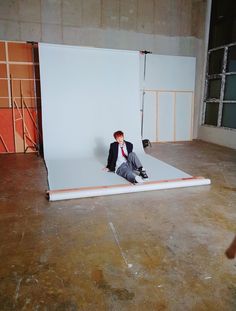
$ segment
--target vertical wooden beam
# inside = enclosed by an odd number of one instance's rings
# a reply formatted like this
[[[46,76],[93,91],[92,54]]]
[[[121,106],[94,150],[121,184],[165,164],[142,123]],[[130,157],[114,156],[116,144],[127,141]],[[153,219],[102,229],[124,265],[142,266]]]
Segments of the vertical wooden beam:
[[[191,114],[190,123],[191,121],[190,128],[190,140],[193,140],[193,132],[194,116],[194,92],[191,92]]]
[[[25,131],[25,117],[24,108],[25,110],[23,103],[23,97],[22,86],[22,82],[20,79],[20,90],[21,102],[22,116],[22,120],[23,136],[23,142],[24,152],[25,154],[27,149],[26,146]]]
[[[158,142],[159,136],[158,137],[159,133],[159,122],[158,118],[159,114],[159,92],[157,89],[156,94],[156,142]]]
[[[36,81],[35,64],[35,58],[36,46],[37,48],[37,54],[38,52],[38,44],[34,42],[31,45],[32,51],[32,55],[33,69],[34,87],[34,96],[35,104],[34,102],[35,107],[36,119],[37,126],[36,127],[36,140],[37,152],[39,156],[40,150],[39,151],[40,146],[39,128],[39,116],[38,109],[37,92]],[[39,82],[40,84],[40,80],[39,78]]]
[[[16,152],[16,135],[15,131],[16,133],[15,126],[15,113],[14,108],[13,93],[13,89],[11,75],[10,76],[10,97],[11,101],[12,115],[13,129],[14,145],[14,152]]]
[[[8,90],[8,99],[9,107],[12,107],[11,92],[11,81],[9,65],[8,47],[8,42],[5,42],[5,47],[6,63],[7,76]]]
[[[172,91],[173,93],[174,102],[173,103],[173,123],[174,131],[173,135],[174,137],[173,136],[174,140],[175,143],[176,139],[176,91]]]

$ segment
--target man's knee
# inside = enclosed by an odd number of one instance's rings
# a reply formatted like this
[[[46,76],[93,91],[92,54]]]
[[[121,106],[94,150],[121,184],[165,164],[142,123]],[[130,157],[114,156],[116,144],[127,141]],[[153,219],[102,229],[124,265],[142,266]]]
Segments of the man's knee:
[[[135,152],[130,152],[128,156],[129,157],[137,157],[137,156]]]
[[[126,178],[129,182],[134,183],[135,181],[135,175],[131,172],[129,172],[126,177]]]

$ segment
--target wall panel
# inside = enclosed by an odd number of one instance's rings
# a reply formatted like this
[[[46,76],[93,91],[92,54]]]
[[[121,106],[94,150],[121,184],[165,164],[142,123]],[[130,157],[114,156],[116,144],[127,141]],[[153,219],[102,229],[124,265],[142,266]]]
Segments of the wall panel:
[[[37,138],[36,131],[37,122],[36,111],[40,101],[38,64],[34,62],[38,60],[38,58],[33,59],[33,55],[37,56],[37,46],[23,42],[8,42],[0,41],[0,118],[0,153],[15,152],[35,152],[37,143],[36,142]]]

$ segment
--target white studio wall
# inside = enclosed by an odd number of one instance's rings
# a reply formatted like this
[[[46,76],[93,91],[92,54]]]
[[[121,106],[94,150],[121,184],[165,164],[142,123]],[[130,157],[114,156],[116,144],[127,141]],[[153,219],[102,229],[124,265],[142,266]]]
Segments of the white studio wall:
[[[144,128],[144,137],[148,137],[149,140],[153,142],[157,141],[156,140],[157,132],[157,110],[156,93],[154,92],[146,92],[145,96],[143,120]]]
[[[165,163],[145,154],[142,146],[141,135],[139,57],[139,52],[124,51],[44,44],[39,44],[41,86],[44,152],[45,160],[48,169],[49,195],[50,200],[55,200],[121,193],[143,191],[175,187],[183,187],[210,183],[203,178],[195,178]],[[109,146],[113,139],[112,134],[117,130],[125,131],[125,138],[134,144],[134,150],[149,173],[150,181],[142,185],[134,186],[116,174],[102,171],[106,164]]]
[[[148,121],[144,116],[144,133],[143,137],[149,139],[153,142],[180,141],[187,141],[192,139],[193,123],[193,105],[195,78],[195,63],[196,61],[194,57],[168,56],[162,55],[146,54],[146,68],[145,81],[141,84],[145,93],[144,98],[144,114],[150,115],[155,109],[156,111],[155,120]],[[141,73],[144,69],[144,63],[143,59],[141,63],[142,64]],[[139,74],[142,78],[142,73]],[[141,59],[144,57],[142,54]]]
[[[174,100],[174,94],[172,93],[166,92],[162,92],[158,94],[158,100],[157,98],[158,103],[157,114],[158,114],[157,123],[157,129],[158,141],[172,141],[174,138],[174,104],[173,106]]]

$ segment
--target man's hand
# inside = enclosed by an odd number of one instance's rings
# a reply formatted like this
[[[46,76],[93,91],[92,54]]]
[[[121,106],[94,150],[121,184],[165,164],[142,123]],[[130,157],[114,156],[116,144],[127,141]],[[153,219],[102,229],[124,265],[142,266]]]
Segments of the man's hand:
[[[231,247],[228,248],[225,252],[225,254],[228,259],[234,259],[235,257],[235,248],[231,246]]]
[[[103,171],[109,172],[110,170],[106,167],[102,168]]]
[[[226,249],[225,254],[228,259],[234,259],[236,254],[236,235],[234,239],[228,248]]]

